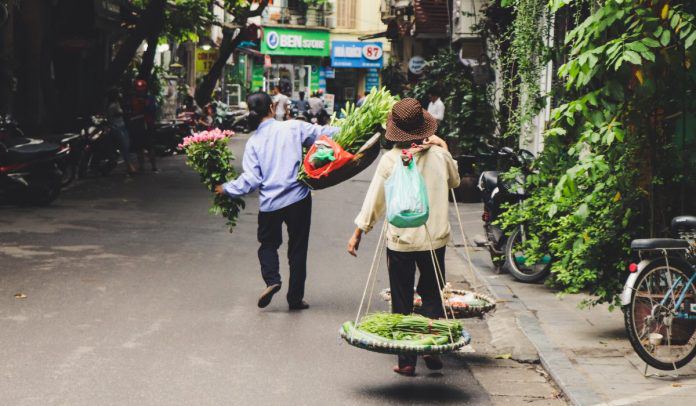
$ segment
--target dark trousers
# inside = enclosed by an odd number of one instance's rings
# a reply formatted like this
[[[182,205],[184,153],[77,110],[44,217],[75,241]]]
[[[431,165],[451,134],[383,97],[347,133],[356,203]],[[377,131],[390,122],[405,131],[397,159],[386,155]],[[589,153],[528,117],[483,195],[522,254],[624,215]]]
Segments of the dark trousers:
[[[427,317],[436,319],[444,317],[442,302],[436,277],[437,272],[434,267],[430,251],[400,252],[387,249],[387,260],[392,303],[392,313],[407,314],[413,313],[413,303],[416,265],[420,274],[416,290],[422,299],[422,306],[420,313]],[[437,275],[440,280],[440,286],[444,287],[445,265],[445,246],[435,251],[442,275]],[[415,355],[398,355],[399,367],[410,366],[415,366],[417,358]]]
[[[312,200],[310,194],[302,200],[279,210],[271,212],[260,212],[258,216],[258,240],[261,244],[258,253],[263,278],[267,286],[281,283],[278,250],[282,242],[282,223],[286,224],[289,237],[288,246],[288,257],[290,272],[289,286],[287,296],[288,303],[293,304],[301,302],[304,296],[304,287],[306,276],[306,266],[309,235],[311,222]]]

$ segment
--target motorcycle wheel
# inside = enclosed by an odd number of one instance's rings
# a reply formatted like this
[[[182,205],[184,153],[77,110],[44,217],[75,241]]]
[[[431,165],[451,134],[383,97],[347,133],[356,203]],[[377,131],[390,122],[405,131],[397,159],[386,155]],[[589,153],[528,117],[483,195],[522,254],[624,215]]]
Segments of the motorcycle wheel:
[[[11,202],[17,205],[42,206],[46,206],[52,203],[57,198],[60,193],[61,187],[61,177],[57,174],[51,178],[39,179],[33,180],[26,189],[23,190],[12,195]]]
[[[522,240],[521,228],[517,228],[508,238],[505,251],[505,266],[510,274],[519,281],[526,283],[533,283],[538,282],[547,277],[550,272],[551,266],[551,260],[545,258],[541,261],[531,265],[527,265],[524,252],[519,250]]]
[[[65,167],[60,168],[61,172],[61,187],[65,187],[71,183],[75,179],[77,171],[76,165],[69,163],[64,166]]]

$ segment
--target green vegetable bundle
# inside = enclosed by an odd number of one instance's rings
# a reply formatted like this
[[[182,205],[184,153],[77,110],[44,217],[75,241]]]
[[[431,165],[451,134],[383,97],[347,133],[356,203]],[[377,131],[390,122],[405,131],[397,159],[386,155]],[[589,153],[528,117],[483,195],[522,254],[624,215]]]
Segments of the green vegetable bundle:
[[[348,152],[353,153],[357,152],[364,143],[374,135],[376,127],[385,124],[389,113],[397,100],[386,88],[378,90],[374,87],[366,97],[364,102],[361,107],[356,108],[355,104],[348,102],[342,112],[343,118],[339,119],[333,118],[332,125],[340,127],[340,131],[333,136],[333,140]]]
[[[343,110],[341,110],[343,118],[339,119],[333,118],[331,124],[341,129],[331,138],[346,151],[354,155],[386,122],[388,115],[397,100],[385,87],[379,90],[373,88],[371,92],[367,95],[363,104],[361,107],[356,107],[354,103],[348,102]],[[297,179],[304,180],[307,176],[304,171],[304,167],[300,165],[300,171]]]
[[[412,341],[417,344],[444,344],[458,341],[462,334],[463,328],[462,324],[456,320],[441,320],[431,319],[418,315],[406,315],[378,312],[363,317],[358,324],[358,329],[364,332],[374,334],[384,338],[398,340]]]

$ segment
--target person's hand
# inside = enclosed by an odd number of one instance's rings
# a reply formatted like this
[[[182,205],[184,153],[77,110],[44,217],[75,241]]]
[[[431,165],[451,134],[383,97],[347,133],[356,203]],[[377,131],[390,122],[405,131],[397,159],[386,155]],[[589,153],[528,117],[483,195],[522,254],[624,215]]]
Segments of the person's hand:
[[[448,147],[445,141],[441,138],[435,135],[432,135],[424,140],[423,143],[425,145],[436,145],[448,151]]]
[[[225,194],[224,189],[222,184],[220,184],[215,186],[215,194],[219,195],[221,196]]]
[[[347,250],[349,254],[355,257],[357,257],[357,251],[358,251],[361,240],[362,234],[362,230],[358,229],[356,229],[354,233],[349,240]]]

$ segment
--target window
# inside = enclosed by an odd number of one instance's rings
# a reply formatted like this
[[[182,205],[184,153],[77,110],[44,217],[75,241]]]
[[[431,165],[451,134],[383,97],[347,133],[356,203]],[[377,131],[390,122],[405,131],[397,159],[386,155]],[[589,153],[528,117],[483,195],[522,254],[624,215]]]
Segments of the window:
[[[344,28],[356,28],[356,0],[336,0],[335,6],[336,8],[337,23],[337,27]]]

